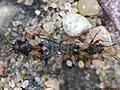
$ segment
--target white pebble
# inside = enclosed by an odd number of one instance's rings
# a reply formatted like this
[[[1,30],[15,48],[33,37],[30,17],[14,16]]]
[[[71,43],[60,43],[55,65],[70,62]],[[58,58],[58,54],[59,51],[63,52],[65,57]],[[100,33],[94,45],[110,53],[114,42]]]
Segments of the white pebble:
[[[25,80],[22,84],[21,86],[22,88],[26,88],[29,84],[29,80]]]
[[[23,23],[20,21],[13,21],[12,23],[14,27],[16,27],[21,24]]]
[[[17,66],[21,64],[18,62],[15,63],[16,67]]]
[[[98,86],[101,88],[105,88],[104,85],[104,83],[102,83]]]
[[[35,77],[35,81],[39,83],[40,81],[41,83],[41,81],[40,77],[36,76]]]
[[[17,0],[17,3],[22,3],[24,1],[22,0]]]
[[[16,61],[15,58],[11,58],[11,63],[14,63]]]
[[[53,3],[52,4],[51,2],[50,7],[55,8],[57,8],[57,4]]]
[[[58,52],[59,56],[61,53],[62,52]]]
[[[12,88],[16,87],[15,86],[15,84],[14,80],[12,80],[9,82],[9,86]]]
[[[40,10],[35,10],[35,13],[38,17],[40,14]]]
[[[66,64],[68,65],[66,66],[72,67],[72,61],[68,60],[67,60]]]
[[[100,70],[96,70],[96,74],[99,75],[100,74]]]
[[[92,26],[90,22],[89,23],[88,19],[83,16],[79,14],[73,13],[68,13],[63,19],[63,27],[66,33],[70,36],[79,36],[79,34],[80,34],[84,31],[89,29],[93,27]]]

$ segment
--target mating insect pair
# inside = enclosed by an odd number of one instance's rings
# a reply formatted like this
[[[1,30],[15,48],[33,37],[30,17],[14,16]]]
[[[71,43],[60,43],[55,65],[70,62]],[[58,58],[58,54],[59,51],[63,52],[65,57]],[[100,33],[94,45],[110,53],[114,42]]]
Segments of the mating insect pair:
[[[31,56],[30,57],[43,59],[48,58],[52,56],[53,56],[59,52],[64,53],[66,53],[74,55],[77,53],[81,52],[82,51],[86,52],[90,55],[93,55],[98,53],[99,54],[103,52],[104,50],[105,52],[104,47],[109,47],[115,45],[117,44],[114,44],[109,46],[105,46],[99,43],[99,41],[103,41],[101,39],[97,40],[94,43],[94,40],[97,35],[101,30],[99,30],[95,35],[89,44],[89,45],[86,49],[80,50],[80,47],[76,44],[78,43],[74,43],[64,44],[61,42],[57,42],[56,40],[48,38],[40,38],[38,39],[36,44],[33,45],[30,41],[26,40],[25,41],[19,40],[15,40],[17,41],[13,44],[8,41],[5,37],[6,36],[3,36],[7,41],[8,42],[12,45],[13,48],[10,51],[14,50],[15,52],[19,52],[27,56]],[[34,38],[33,41],[35,41]]]

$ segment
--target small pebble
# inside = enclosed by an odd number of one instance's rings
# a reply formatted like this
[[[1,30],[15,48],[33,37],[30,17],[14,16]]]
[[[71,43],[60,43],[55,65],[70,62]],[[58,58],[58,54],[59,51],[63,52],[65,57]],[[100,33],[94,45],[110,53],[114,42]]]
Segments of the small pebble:
[[[84,77],[86,78],[84,79],[89,80],[90,78],[90,74],[86,74],[88,75]]]
[[[33,4],[34,0],[24,0],[24,4],[29,6]]]
[[[84,68],[84,66],[85,66],[83,61],[80,61],[79,60],[78,65],[80,68]]]
[[[31,25],[35,26],[38,25],[38,18],[33,18],[31,21]]]
[[[15,86],[15,84],[14,80],[10,80],[9,82],[9,86],[12,88],[16,87]]]
[[[66,10],[70,10],[71,8],[71,4],[67,2],[67,3],[64,4],[65,11]]]
[[[96,74],[99,75],[100,74],[100,70],[98,70],[100,69],[96,70]]]
[[[105,66],[105,62],[101,60],[95,59],[96,60],[92,60],[92,63],[95,69],[100,69],[104,67]]]
[[[14,27],[16,27],[21,24],[23,23],[20,21],[13,21],[12,23]]]
[[[22,88],[26,88],[29,84],[29,80],[27,80],[23,81],[23,83],[21,85]]]
[[[39,65],[37,66],[36,67],[36,72],[41,72],[43,69],[44,68],[40,65]]]
[[[38,17],[40,14],[40,10],[35,10],[35,13]]]
[[[59,81],[55,78],[49,78],[48,81],[47,81],[44,83],[47,88],[44,90],[48,90],[46,89],[51,90],[60,90],[59,83]],[[52,89],[47,89],[50,88]]]
[[[78,5],[78,7],[80,14],[85,15],[97,15],[99,13],[100,7],[97,1],[98,0],[90,0],[92,1],[86,0],[79,0]]]
[[[11,58],[10,62],[11,60],[11,63],[14,63],[16,61],[15,58]]]
[[[17,3],[21,3],[25,0],[17,0]]]
[[[48,33],[52,33],[54,29],[54,22],[47,22],[43,24],[43,29]]]
[[[14,90],[24,90],[21,88],[15,87]]]
[[[57,8],[57,4],[53,3],[52,2],[49,6],[49,7],[56,8]]]
[[[105,88],[104,85],[103,81],[101,84],[100,82],[99,88]]]
[[[39,83],[40,81],[41,83],[41,81],[40,77],[36,76],[35,77],[35,81]]]
[[[66,62],[67,66],[72,67],[73,64],[72,61],[68,60]]]

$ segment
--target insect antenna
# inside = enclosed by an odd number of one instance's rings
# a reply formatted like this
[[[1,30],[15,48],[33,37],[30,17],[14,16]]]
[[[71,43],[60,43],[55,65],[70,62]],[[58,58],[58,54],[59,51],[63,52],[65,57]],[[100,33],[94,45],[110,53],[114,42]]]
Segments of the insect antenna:
[[[105,50],[103,51],[107,53],[112,56],[113,56],[113,58],[119,62],[117,58],[107,51]]]
[[[111,46],[115,46],[116,44],[117,43],[107,46],[102,46],[105,47],[110,47],[111,48],[108,48],[107,50],[103,50],[105,52],[112,56],[113,56],[113,58],[117,60],[118,62],[118,59],[110,53],[107,51],[108,50],[112,48],[111,47]]]
[[[11,45],[15,45],[13,44],[3,35],[2,36],[2,37],[5,42],[5,40]]]
[[[102,46],[105,47],[109,47],[117,45],[116,43],[108,46]]]
[[[1,35],[4,41],[8,41],[6,42],[13,46],[15,44],[13,44],[3,35]],[[13,51],[13,48],[11,48],[11,49],[6,52],[6,53],[2,58],[3,61],[4,59],[9,53]]]
[[[94,40],[98,34],[101,30],[99,30],[95,35],[92,40],[91,40],[89,44],[92,44]]]
[[[1,60],[3,61],[6,56],[10,54],[9,53],[13,51],[13,47],[12,49],[8,50],[6,54],[3,56]]]

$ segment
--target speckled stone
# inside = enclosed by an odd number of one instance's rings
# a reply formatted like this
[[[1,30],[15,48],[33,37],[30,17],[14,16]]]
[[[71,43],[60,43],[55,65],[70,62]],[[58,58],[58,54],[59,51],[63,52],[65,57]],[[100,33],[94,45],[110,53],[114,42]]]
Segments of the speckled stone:
[[[87,0],[79,0],[78,7],[80,14],[85,15],[97,15],[99,13],[100,7],[97,1],[98,0],[89,0],[91,1]]]

